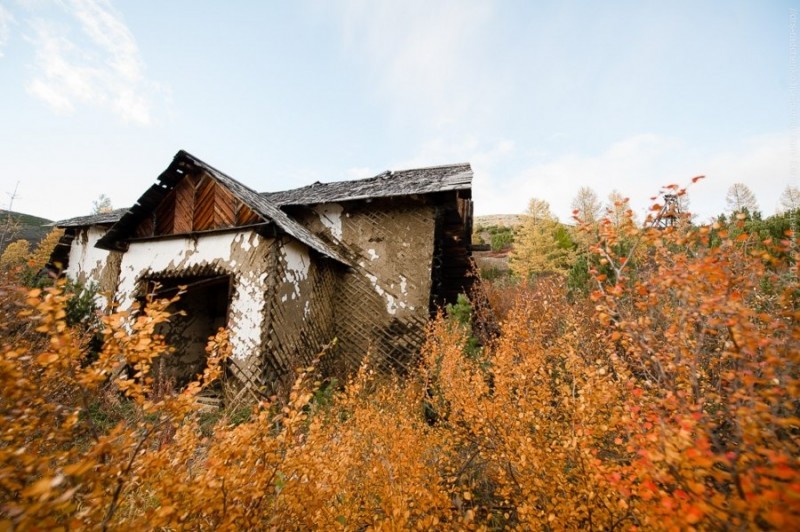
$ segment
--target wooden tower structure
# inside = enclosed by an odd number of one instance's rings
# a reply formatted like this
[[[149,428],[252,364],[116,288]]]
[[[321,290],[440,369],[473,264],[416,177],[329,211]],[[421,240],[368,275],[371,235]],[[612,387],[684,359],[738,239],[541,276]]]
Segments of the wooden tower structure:
[[[653,226],[659,228],[663,228],[675,226],[678,222],[681,216],[681,209],[678,195],[674,194],[664,194],[664,204],[653,222]]]

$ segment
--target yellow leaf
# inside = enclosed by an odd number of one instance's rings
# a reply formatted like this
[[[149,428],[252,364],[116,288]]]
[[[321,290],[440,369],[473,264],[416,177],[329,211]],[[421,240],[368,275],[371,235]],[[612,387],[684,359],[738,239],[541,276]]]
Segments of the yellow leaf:
[[[59,356],[53,353],[43,353],[36,358],[36,362],[40,365],[45,366],[53,363],[58,360]]]
[[[27,489],[23,490],[22,495],[26,497],[34,497],[48,492],[52,489],[54,478],[46,477],[35,482],[30,486]]]

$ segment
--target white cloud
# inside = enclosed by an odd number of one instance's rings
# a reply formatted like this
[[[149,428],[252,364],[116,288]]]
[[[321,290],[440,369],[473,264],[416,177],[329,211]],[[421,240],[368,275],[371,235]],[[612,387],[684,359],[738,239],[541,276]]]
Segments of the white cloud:
[[[27,86],[29,92],[44,101],[57,113],[72,113],[78,104],[93,105],[110,110],[127,122],[146,125],[152,122],[154,97],[161,91],[159,85],[147,79],[144,74],[144,66],[134,37],[119,14],[107,0],[72,0],[59,4],[71,17],[71,24],[58,24],[34,14],[29,23],[33,35],[29,38],[36,50],[35,75]],[[77,32],[79,39],[73,38]]]
[[[134,37],[121,18],[107,0],[72,0],[73,14],[80,22],[82,29],[99,48],[108,54],[107,62],[115,73],[124,79],[136,82],[142,79],[142,63]]]
[[[0,58],[4,57],[3,49],[7,44],[10,38],[11,26],[15,21],[10,11],[0,4]]]
[[[696,196],[707,204],[714,206],[714,210],[709,215],[721,212],[725,209],[725,195],[731,184],[738,182],[745,183],[756,195],[761,211],[767,216],[777,211],[779,197],[787,185],[798,185],[797,175],[792,175],[791,146],[792,138],[788,135],[777,134],[757,137],[746,140],[738,149],[727,150],[709,157],[706,166],[698,173],[705,173],[709,178],[703,187],[699,187]],[[693,195],[692,205],[694,208],[696,202]]]
[[[434,2],[416,0],[392,1],[351,0],[337,5],[341,8],[334,15],[340,22],[348,55],[353,58],[364,59],[380,93],[405,114],[410,110],[417,110],[436,125],[449,124],[472,110],[477,97],[488,92],[479,88],[490,81],[471,67],[471,57],[481,49],[475,38],[491,14],[491,3],[471,0],[445,0]]]
[[[75,110],[69,98],[59,91],[52,85],[43,82],[35,78],[27,87],[30,93],[44,101],[58,114],[69,114]]]

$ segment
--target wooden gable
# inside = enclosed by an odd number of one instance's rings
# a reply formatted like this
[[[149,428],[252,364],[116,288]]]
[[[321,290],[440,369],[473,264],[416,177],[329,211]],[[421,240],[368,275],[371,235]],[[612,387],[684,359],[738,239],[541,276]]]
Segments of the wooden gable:
[[[215,230],[242,226],[257,223],[262,220],[255,212],[237,198],[223,185],[206,173],[187,175],[176,184],[153,210],[150,215],[141,220],[134,232],[134,236],[140,238]]]

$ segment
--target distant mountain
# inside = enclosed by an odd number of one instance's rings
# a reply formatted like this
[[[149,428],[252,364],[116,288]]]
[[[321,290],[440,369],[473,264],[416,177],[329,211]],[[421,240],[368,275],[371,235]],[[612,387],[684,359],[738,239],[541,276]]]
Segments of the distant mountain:
[[[0,237],[5,243],[0,248],[1,254],[7,244],[14,241],[22,239],[29,241],[32,248],[36,244],[54,228],[47,225],[53,221],[46,219],[22,213],[0,209]],[[11,232],[3,239],[1,238],[10,225]],[[9,225],[9,213],[11,216],[11,222]]]

